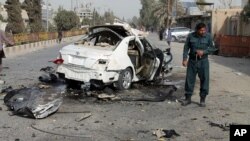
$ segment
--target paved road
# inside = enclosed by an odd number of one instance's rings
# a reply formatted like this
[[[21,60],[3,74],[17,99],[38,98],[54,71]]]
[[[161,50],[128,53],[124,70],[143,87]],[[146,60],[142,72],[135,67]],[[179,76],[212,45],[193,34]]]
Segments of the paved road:
[[[2,99],[0,102],[2,109],[0,112],[0,140],[9,141],[13,141],[17,139],[24,141],[64,140],[99,141],[123,141],[127,140],[150,141],[156,140],[156,137],[152,135],[152,130],[160,128],[167,129],[175,129],[181,136],[172,140],[181,141],[208,141],[221,140],[225,141],[229,140],[229,133],[217,127],[211,127],[207,121],[210,121],[223,124],[226,123],[233,123],[250,124],[250,114],[249,110],[250,90],[249,86],[250,82],[249,69],[250,63],[249,59],[227,58],[216,56],[210,56],[211,68],[211,95],[208,97],[207,108],[201,108],[196,104],[199,100],[198,94],[199,86],[196,86],[192,104],[187,107],[180,106],[180,103],[168,100],[163,102],[108,102],[96,101],[90,98],[79,101],[75,96],[65,98],[63,104],[57,113],[45,119],[40,120],[36,120],[9,115],[7,109],[4,105]],[[61,45],[11,59],[4,60],[4,65],[10,69],[4,69],[5,79],[7,83],[15,87],[22,85],[31,85],[38,82],[37,77],[40,75],[39,68],[51,65],[48,61],[56,57]],[[173,42],[172,51],[174,55],[174,71],[171,79],[176,80],[185,80],[185,68],[180,67],[181,64],[183,44]],[[158,41],[156,34],[150,34],[149,37],[155,44],[161,48],[167,47],[165,41]],[[75,119],[82,117],[82,113],[72,113],[72,112],[91,111],[92,117],[77,123]],[[30,126],[34,124],[38,128],[51,133],[64,134],[64,136],[50,134],[35,130]],[[183,83],[180,89],[174,94],[178,95],[183,94]],[[127,91],[126,92],[144,93],[143,89]],[[157,91],[160,88],[151,88],[148,92]],[[76,137],[67,137],[70,135]]]

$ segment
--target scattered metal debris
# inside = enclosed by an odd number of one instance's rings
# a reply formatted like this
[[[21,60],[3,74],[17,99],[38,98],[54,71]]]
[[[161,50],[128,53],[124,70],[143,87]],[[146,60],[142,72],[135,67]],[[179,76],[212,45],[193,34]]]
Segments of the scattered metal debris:
[[[56,82],[58,78],[56,74],[55,73],[55,69],[52,67],[48,67],[50,66],[43,68],[42,68],[39,70],[43,72],[44,73],[40,76],[39,76],[38,80],[39,78],[39,81],[47,83]]]
[[[172,138],[174,136],[180,136],[176,131],[172,129],[170,130],[160,129],[156,129],[158,130],[153,131],[153,135],[156,135],[158,139],[167,138]]]
[[[197,118],[191,118],[191,120],[197,120]]]
[[[111,100],[117,96],[112,94],[111,95],[103,93],[104,94],[99,94],[97,97],[100,99],[110,99]]]
[[[79,122],[84,120],[92,116],[92,114],[90,113],[85,113],[81,114],[81,116],[76,118],[75,121]]]
[[[58,133],[48,131],[40,129],[34,126],[36,125],[32,124],[31,127],[32,129],[45,133],[55,135],[67,137],[71,137],[86,138],[91,138],[91,136],[83,135],[70,135]]]
[[[209,121],[206,122],[208,122],[210,126],[214,127],[218,127],[222,129],[224,131],[229,131],[230,129],[230,125],[231,125],[233,124],[224,123],[226,124],[221,124]]]
[[[37,86],[41,89],[46,89],[51,88],[51,86],[42,84],[41,84]]]
[[[32,137],[36,137],[35,133],[32,133]]]
[[[4,98],[4,102],[10,110],[12,110],[14,115],[28,116],[28,117],[40,119],[40,118],[44,118],[56,112],[59,108],[62,103],[63,98],[62,97],[58,89],[52,89],[49,91],[43,91],[40,89],[36,87],[31,87],[33,88],[23,88],[15,90],[13,90],[7,93],[7,94]]]
[[[236,75],[241,76],[243,74],[240,72],[234,72]]]

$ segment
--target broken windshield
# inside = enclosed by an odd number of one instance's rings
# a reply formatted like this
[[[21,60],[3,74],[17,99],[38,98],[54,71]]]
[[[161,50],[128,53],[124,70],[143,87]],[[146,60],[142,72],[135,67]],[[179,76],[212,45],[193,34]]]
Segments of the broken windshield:
[[[79,45],[83,45],[85,47],[98,48],[108,50],[113,50],[118,46],[120,42],[122,37],[117,34],[111,30],[109,29],[105,29],[103,28],[99,30],[91,33],[87,36],[86,36],[82,39],[74,44]]]

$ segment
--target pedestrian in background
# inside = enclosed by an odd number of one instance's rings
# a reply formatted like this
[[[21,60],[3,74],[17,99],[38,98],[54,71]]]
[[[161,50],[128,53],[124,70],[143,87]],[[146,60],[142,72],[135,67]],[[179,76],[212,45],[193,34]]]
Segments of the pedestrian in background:
[[[159,40],[162,41],[163,40],[163,36],[164,32],[165,31],[163,27],[161,27],[159,31]]]
[[[185,88],[185,99],[182,103],[183,107],[184,106],[191,104],[191,97],[193,93],[196,79],[196,77],[197,73],[200,79],[200,105],[201,107],[205,107],[205,101],[206,97],[209,93],[209,64],[208,55],[216,50],[213,45],[213,42],[210,34],[206,33],[206,26],[204,23],[200,23],[198,24],[197,24],[195,32],[189,34],[186,40],[186,42],[184,46],[183,57],[183,61],[182,63],[184,67],[187,67],[186,77]]]
[[[4,31],[0,30],[0,74],[2,70],[2,58],[5,58],[4,48],[3,50],[4,43],[7,44],[14,45],[14,42],[8,39],[6,36]],[[2,81],[1,79],[0,81]]]
[[[172,34],[170,28],[167,28],[165,32],[165,38],[169,47],[170,48],[171,48]]]
[[[58,33],[58,43],[61,43],[63,35],[61,30],[59,30]]]

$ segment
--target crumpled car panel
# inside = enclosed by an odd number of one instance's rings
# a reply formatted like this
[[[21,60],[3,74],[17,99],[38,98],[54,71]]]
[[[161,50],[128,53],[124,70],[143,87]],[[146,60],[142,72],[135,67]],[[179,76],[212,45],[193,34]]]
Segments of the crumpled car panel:
[[[9,109],[12,110],[15,115],[19,115],[21,116],[39,119],[44,118],[56,112],[59,108],[63,101],[61,94],[57,92],[57,90],[53,92],[53,90],[51,91],[43,91],[43,90],[36,87],[31,87],[33,88],[23,88],[15,90],[13,90],[7,93],[7,94],[4,98],[4,102]]]

